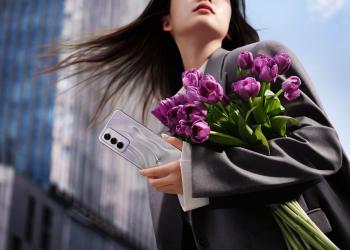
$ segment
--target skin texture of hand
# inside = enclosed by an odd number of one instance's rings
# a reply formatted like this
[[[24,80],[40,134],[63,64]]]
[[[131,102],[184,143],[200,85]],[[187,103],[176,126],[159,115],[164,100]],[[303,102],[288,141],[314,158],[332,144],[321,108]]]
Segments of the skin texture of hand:
[[[165,164],[145,169],[139,171],[140,174],[147,177],[149,182],[157,191],[172,194],[183,194],[182,183],[181,171],[180,164],[180,159],[178,160],[169,162]],[[181,150],[183,145],[182,140],[175,137],[169,136],[164,136],[163,139],[177,148]]]

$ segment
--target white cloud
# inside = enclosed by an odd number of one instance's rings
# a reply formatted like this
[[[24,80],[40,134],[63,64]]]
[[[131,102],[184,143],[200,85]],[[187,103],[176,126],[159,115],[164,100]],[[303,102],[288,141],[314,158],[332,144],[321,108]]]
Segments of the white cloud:
[[[308,7],[310,11],[320,17],[324,18],[328,18],[335,15],[345,7],[345,5],[350,1],[348,0],[307,0]]]

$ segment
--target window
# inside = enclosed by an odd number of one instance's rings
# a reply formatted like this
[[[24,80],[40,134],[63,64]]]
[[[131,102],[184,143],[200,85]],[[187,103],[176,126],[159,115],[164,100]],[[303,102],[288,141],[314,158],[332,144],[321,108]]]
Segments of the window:
[[[40,248],[44,250],[49,249],[50,247],[51,238],[51,234],[52,218],[53,216],[51,208],[45,205],[43,208],[43,210],[41,220],[40,239]]]
[[[32,241],[33,235],[33,224],[35,216],[35,200],[33,196],[29,196],[28,198],[27,205],[26,217],[25,226],[25,240],[29,243],[33,242]]]

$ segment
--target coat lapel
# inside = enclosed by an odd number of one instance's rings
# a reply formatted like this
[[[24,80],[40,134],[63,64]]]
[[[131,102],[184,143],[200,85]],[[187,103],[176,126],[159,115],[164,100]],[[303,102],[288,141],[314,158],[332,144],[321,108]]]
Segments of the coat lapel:
[[[224,89],[225,91],[226,74],[227,76],[227,74],[223,67],[225,58],[229,52],[229,51],[220,47],[214,51],[208,58],[208,62],[206,68],[204,72],[210,74],[214,77],[216,81],[220,83]]]

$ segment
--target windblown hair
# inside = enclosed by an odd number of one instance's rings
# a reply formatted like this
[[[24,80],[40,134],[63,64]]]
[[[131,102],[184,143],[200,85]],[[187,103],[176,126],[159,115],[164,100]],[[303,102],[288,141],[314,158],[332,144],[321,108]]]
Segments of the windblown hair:
[[[58,49],[69,54],[67,57],[40,73],[51,73],[72,66],[80,66],[66,78],[83,73],[88,73],[89,77],[83,81],[78,82],[75,86],[83,84],[90,79],[96,80],[100,78],[108,79],[101,98],[98,103],[96,111],[89,122],[88,127],[95,126],[98,122],[100,114],[107,102],[113,98],[117,98],[125,87],[131,84],[137,84],[137,88],[143,88],[143,102],[142,121],[145,122],[146,112],[151,96],[160,99],[174,95],[182,87],[181,74],[185,69],[176,43],[170,33],[162,30],[162,17],[169,14],[171,0],[151,0],[141,14],[130,23],[116,29],[81,40],[76,43],[54,45],[50,47],[52,51]],[[222,42],[222,48],[230,51],[236,48],[259,40],[258,32],[247,23],[244,0],[231,0],[232,14],[227,35]],[[130,78],[135,80],[130,82]]]

